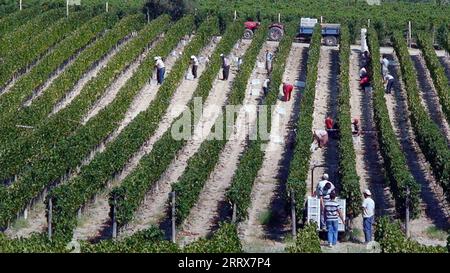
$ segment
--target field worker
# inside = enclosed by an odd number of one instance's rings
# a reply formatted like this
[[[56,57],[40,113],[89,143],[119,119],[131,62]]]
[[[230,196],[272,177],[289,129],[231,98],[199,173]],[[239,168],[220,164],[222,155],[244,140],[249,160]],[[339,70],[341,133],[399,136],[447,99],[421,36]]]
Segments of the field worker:
[[[364,66],[360,69],[359,73],[360,79],[361,79],[367,76],[368,75],[367,70]]]
[[[339,219],[340,218],[344,223],[344,219],[340,205],[336,201],[336,194],[337,193],[333,192],[330,195],[330,200],[326,201],[324,204],[324,211],[327,229],[328,231],[328,241],[329,247],[333,247],[332,246],[337,244],[338,233]]]
[[[363,56],[363,66],[366,67],[370,67],[371,61],[371,57],[369,51],[364,51]]]
[[[365,243],[368,243],[372,241],[372,226],[374,221],[374,217],[375,203],[371,197],[371,193],[369,189],[367,189],[363,192],[364,198],[364,200],[362,204],[363,214],[363,228],[365,239]]]
[[[192,74],[195,80],[197,77],[197,73],[199,62],[196,56],[192,55],[190,59],[191,59],[192,70]]]
[[[388,73],[384,76],[384,84],[386,84],[386,87],[385,92],[388,94],[390,94],[393,86],[394,84],[394,77]]]
[[[220,56],[222,60],[223,78],[223,80],[228,80],[230,67],[230,62],[228,57],[227,57],[223,54],[220,55]]]
[[[321,148],[325,147],[328,142],[328,135],[327,131],[322,129],[319,129],[314,131],[314,140],[318,143],[318,147]]]
[[[267,73],[270,74],[272,70],[272,66],[273,54],[271,51],[267,50],[266,51],[266,56],[265,54],[266,60],[265,64]]]
[[[283,87],[284,101],[290,101],[291,97],[291,93],[292,93],[294,87],[292,87],[294,86],[285,82],[283,82]]]
[[[388,69],[389,65],[389,60],[388,60],[386,55],[383,55],[383,57],[381,61],[382,67],[382,73],[383,77],[387,75],[389,71]]]
[[[263,89],[264,95],[268,95],[267,94],[269,90],[269,88],[270,78],[269,80],[268,78],[264,80],[263,85]]]
[[[359,119],[357,118],[353,118],[351,126],[352,130],[352,135],[355,136],[360,136],[361,132],[359,123]]]
[[[155,62],[155,67],[157,70],[157,78],[158,84],[162,84],[164,80],[165,69],[165,65],[161,57],[158,56],[154,58]]]

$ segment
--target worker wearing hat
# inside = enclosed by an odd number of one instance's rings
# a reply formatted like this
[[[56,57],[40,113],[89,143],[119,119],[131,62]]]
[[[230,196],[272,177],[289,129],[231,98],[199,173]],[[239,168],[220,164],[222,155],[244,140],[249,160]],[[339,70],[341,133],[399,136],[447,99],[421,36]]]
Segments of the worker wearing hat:
[[[199,62],[196,56],[192,55],[190,58],[191,60],[190,62],[192,66],[192,74],[195,80],[197,77],[197,73]]]
[[[157,71],[157,78],[158,84],[162,84],[164,80],[165,69],[165,65],[160,56],[156,56],[155,58],[154,56],[155,63],[155,67]]]
[[[363,214],[363,229],[365,238],[365,242],[366,244],[372,241],[372,227],[374,220],[374,215],[375,203],[371,197],[371,192],[369,189],[365,189],[363,193],[364,197],[364,200],[362,204]]]

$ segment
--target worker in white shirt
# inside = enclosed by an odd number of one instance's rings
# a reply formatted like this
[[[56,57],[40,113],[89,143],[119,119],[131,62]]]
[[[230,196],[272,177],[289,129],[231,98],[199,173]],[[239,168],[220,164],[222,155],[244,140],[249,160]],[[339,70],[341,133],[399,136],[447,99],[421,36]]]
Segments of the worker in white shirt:
[[[157,78],[158,84],[162,84],[164,80],[165,69],[165,65],[160,56],[158,56],[154,58],[155,62],[155,67],[157,70]]]
[[[269,87],[270,79],[267,78],[267,80],[266,78],[263,84],[263,89],[264,95],[268,95],[267,94],[269,90]]]
[[[371,197],[371,193],[369,189],[365,189],[363,193],[364,197],[364,200],[362,204],[363,214],[363,229],[365,237],[365,243],[368,243],[372,241],[372,226],[374,221],[374,217],[375,203]]]
[[[197,73],[199,62],[196,56],[192,55],[190,59],[191,59],[192,70],[192,74],[195,80],[197,77]]]
[[[227,57],[223,54],[220,55],[220,56],[222,60],[223,78],[223,80],[228,80],[230,68],[230,61],[228,57]]]
[[[359,72],[360,79],[361,79],[367,76],[367,69],[364,67],[362,67]]]
[[[386,55],[383,55],[383,57],[381,61],[382,67],[382,73],[383,77],[387,75],[385,74],[388,74],[389,70],[388,71],[389,64],[389,60],[388,60]]]

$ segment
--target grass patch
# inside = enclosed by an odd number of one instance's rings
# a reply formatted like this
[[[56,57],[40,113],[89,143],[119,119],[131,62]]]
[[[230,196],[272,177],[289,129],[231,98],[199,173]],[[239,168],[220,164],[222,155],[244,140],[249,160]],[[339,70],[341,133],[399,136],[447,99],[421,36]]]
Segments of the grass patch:
[[[425,232],[430,238],[439,240],[444,241],[446,240],[449,235],[449,233],[443,230],[438,228],[435,226],[430,226],[432,227],[428,227]]]
[[[272,212],[268,210],[261,212],[258,217],[259,222],[263,225],[265,225],[269,224],[272,218]]]

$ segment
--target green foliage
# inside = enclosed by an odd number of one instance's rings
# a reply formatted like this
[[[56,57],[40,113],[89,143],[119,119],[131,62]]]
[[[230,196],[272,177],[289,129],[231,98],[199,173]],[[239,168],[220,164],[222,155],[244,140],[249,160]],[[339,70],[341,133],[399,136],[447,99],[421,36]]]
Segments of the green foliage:
[[[341,28],[340,51],[339,100],[339,109],[337,118],[340,130],[339,133],[339,152],[340,150],[339,161],[340,189],[340,195],[345,198],[347,203],[346,208],[346,214],[352,218],[357,217],[361,212],[361,194],[359,184],[359,178],[356,171],[356,156],[353,144],[352,132],[350,124],[352,119],[351,115],[350,100],[351,93],[350,92],[349,70],[350,52],[350,40],[348,28],[344,26]]]
[[[190,253],[239,253],[243,252],[242,247],[240,240],[238,236],[237,229],[235,225],[228,223],[220,223],[220,227],[214,234],[210,239],[203,238],[188,245],[183,249],[183,252]]]
[[[201,145],[197,153],[188,160],[188,165],[176,184],[174,184],[172,188],[177,194],[176,214],[178,223],[181,223],[188,215],[191,209],[198,200],[199,195],[209,175],[216,165],[219,159],[220,154],[226,143],[228,136],[221,140],[216,140],[204,141]],[[239,73],[234,80],[232,87],[231,94],[228,100],[228,105],[241,105],[245,95],[247,84],[253,70],[255,62],[262,46],[266,39],[267,35],[267,26],[263,24],[258,32],[256,32],[251,44],[242,58],[246,60],[242,65]],[[233,115],[232,122],[228,121],[223,108],[222,117],[223,115],[223,132],[231,133],[225,128],[227,124],[234,124],[237,115]]]
[[[186,140],[174,140],[169,129],[153,146],[152,151],[141,159],[139,164],[135,170],[122,182],[121,186],[113,189],[110,195],[110,205],[116,204],[116,217],[119,227],[124,225],[131,220],[135,211],[139,206],[148,190],[155,184],[174,159],[177,153],[185,144]],[[194,93],[193,97],[200,97],[203,101],[207,98],[221,66],[220,53],[228,54],[232,49],[237,40],[242,36],[242,27],[241,22],[236,22],[228,27],[220,42],[218,43],[209,63],[200,77],[198,85]],[[192,100],[188,104],[187,112],[193,113],[194,104]],[[210,19],[212,24],[214,24],[214,30],[217,31],[216,21]],[[192,121],[193,125],[197,121]],[[173,124],[178,121],[174,121]]]
[[[143,11],[145,13],[148,11],[151,19],[159,16],[163,14],[169,14],[173,20],[177,20],[184,15],[193,11],[193,1],[181,0],[147,0],[144,6]]]
[[[321,253],[320,239],[316,230],[316,226],[313,224],[307,224],[304,228],[297,231],[297,236],[293,245],[288,246],[286,250],[291,253]]]
[[[176,253],[180,252],[179,247],[174,243],[164,240],[164,233],[156,227],[153,226],[145,230],[140,231],[122,240],[115,241],[110,239],[101,241],[100,243],[94,244],[86,242],[82,242],[81,247],[81,252],[84,253]]]
[[[386,253],[447,253],[448,251],[447,247],[437,246],[426,246],[419,243],[413,240],[406,238],[402,230],[399,222],[392,222],[389,218],[385,217],[380,217],[377,222],[377,226],[375,234],[375,240],[380,243],[383,252]]]
[[[173,66],[179,69],[173,69],[167,76],[163,84],[159,89],[156,97],[147,109],[139,114],[117,137],[113,142],[109,144],[103,152],[96,155],[89,165],[82,166],[78,176],[66,184],[53,190],[48,197],[53,199],[54,211],[53,222],[56,236],[71,237],[73,229],[76,225],[76,211],[107,185],[108,181],[112,180],[121,171],[128,160],[138,150],[148,137],[156,131],[159,122],[168,107],[174,91],[174,86],[178,86],[189,64],[190,55],[197,52],[207,42],[210,32],[206,30],[200,32],[187,47],[185,52]],[[166,33],[163,41],[153,48],[139,71],[135,73],[125,86],[121,96],[126,96],[130,101],[125,100],[123,111],[118,112],[118,107],[110,106],[110,117],[97,125],[101,126],[111,120],[116,114],[121,120],[135,94],[144,87],[148,80],[152,65],[154,56],[167,56],[179,42],[183,36],[193,31],[193,16],[188,16],[180,20]],[[107,116],[98,116],[94,119],[108,118]],[[131,90],[133,95],[125,94]],[[120,98],[116,98],[116,102],[120,102]],[[117,125],[112,124],[112,129]],[[96,130],[92,131],[98,134]]]
[[[448,122],[450,123],[450,84],[445,74],[444,69],[439,60],[436,54],[434,49],[433,44],[431,37],[427,34],[422,32],[423,33],[419,33],[417,41],[421,49],[422,49],[423,55],[430,73],[439,98],[439,101],[442,107],[442,110]]]
[[[400,62],[402,76],[406,89],[408,106],[411,113],[410,118],[416,137],[418,143],[426,158],[430,163],[434,175],[438,183],[441,185],[448,200],[450,200],[450,152],[447,146],[447,142],[445,138],[442,134],[437,124],[433,122],[422,104],[422,100],[420,96],[420,92],[417,85],[417,75],[410,57],[406,43],[401,33],[397,32],[393,35],[394,47]],[[431,53],[427,53],[435,55],[434,51]]]
[[[230,188],[227,193],[227,198],[231,203],[236,204],[237,210],[236,212],[237,220],[244,220],[247,216],[247,210],[251,203],[251,191],[257,174],[263,163],[264,157],[264,150],[262,145],[267,143],[267,141],[263,141],[260,135],[258,135],[258,139],[250,142],[247,147],[242,156],[238,167],[235,174]],[[280,42],[273,63],[273,69],[270,78],[269,89],[272,90],[265,99],[265,104],[268,110],[270,106],[276,103],[278,94],[277,90],[282,83],[282,77],[285,69],[285,65],[292,45],[294,34],[294,29],[292,23],[288,28],[283,38]],[[271,112],[268,112],[267,119],[267,128],[271,128]]]
[[[6,94],[1,98],[8,101],[9,107],[4,109],[0,114],[2,121],[0,132],[0,141],[2,149],[13,150],[7,146],[13,147],[16,146],[18,136],[24,135],[26,130],[16,127],[16,124],[25,124],[29,126],[33,126],[40,121],[42,121],[51,110],[56,101],[56,97],[58,98],[62,96],[81,78],[83,73],[98,59],[108,48],[99,46],[104,46],[104,41],[109,41],[115,44],[115,40],[107,38],[115,35],[106,35],[103,40],[102,33],[117,21],[117,17],[111,16],[104,14],[93,18],[60,43],[58,45],[51,54],[42,59],[36,67],[16,83],[9,93]],[[27,99],[32,97],[36,90],[43,86],[56,70],[62,65],[73,59],[76,54],[78,53],[90,43],[97,39],[101,40],[97,43],[93,44],[79,55],[72,65],[65,70],[39,98],[35,100],[31,106],[27,107],[22,105]],[[6,167],[12,165],[14,161],[6,155],[2,159],[2,167],[3,171],[0,177],[6,178],[12,175],[16,171],[5,171]],[[47,97],[54,98],[53,100],[47,101]],[[134,16],[135,21],[138,22],[138,17]],[[17,158],[17,153],[14,153],[14,157]],[[73,78],[72,82],[68,81]]]
[[[80,123],[72,121],[80,120],[89,107],[101,96],[107,86],[109,86],[114,78],[141,53],[143,48],[158,35],[169,21],[168,17],[163,17],[152,24],[147,25],[140,33],[137,38],[131,41],[118,53],[108,63],[95,78],[91,80],[69,106],[47,119],[39,127],[34,130],[32,135],[17,143],[20,153],[16,153],[16,157],[30,158],[23,154],[31,153],[32,157],[23,168],[18,180],[9,187],[6,196],[1,196],[0,211],[0,226],[5,226],[8,220],[12,220],[19,211],[26,206],[29,201],[61,178],[71,170],[75,169],[93,148],[111,132],[115,126],[114,122],[120,121],[134,96],[133,93],[120,92],[115,100],[82,128]],[[170,51],[169,45],[178,43],[172,38],[171,43],[162,43],[159,48]],[[135,26],[136,22],[131,20],[126,23]],[[80,131],[76,134],[70,134],[80,127]],[[141,89],[137,88],[134,92],[134,95]],[[135,82],[128,84],[134,86]]]
[[[287,183],[288,187],[288,193],[294,192],[297,211],[302,211],[305,202],[304,198],[306,193],[306,181],[310,165],[310,160],[311,154],[310,149],[310,145],[312,141],[312,130],[316,84],[318,73],[318,64],[320,56],[321,38],[321,32],[318,24],[314,30],[308,54],[307,73],[306,84],[300,105],[300,110],[299,119],[296,128],[296,138],[293,157],[292,160]]]
[[[418,216],[420,208],[420,185],[414,179],[408,169],[405,156],[401,148],[391,124],[384,94],[384,87],[382,81],[381,74],[378,72],[381,71],[380,58],[380,52],[379,45],[376,33],[372,27],[368,33],[368,44],[372,60],[370,69],[374,74],[372,81],[374,117],[375,123],[378,133],[380,151],[383,158],[385,170],[386,170],[397,210],[400,215],[404,215],[406,202],[407,188],[410,188],[410,205],[411,217],[414,218]]]

